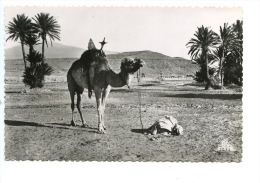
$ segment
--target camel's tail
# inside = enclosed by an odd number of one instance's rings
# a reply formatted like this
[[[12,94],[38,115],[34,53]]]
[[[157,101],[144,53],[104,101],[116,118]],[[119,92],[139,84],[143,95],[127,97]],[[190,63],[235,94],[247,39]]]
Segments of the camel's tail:
[[[89,80],[91,79],[88,79],[88,85],[89,83],[88,92],[88,96],[91,100],[92,93],[92,90],[91,85]]]
[[[90,79],[90,65],[88,65],[87,72],[87,77],[88,91],[88,96],[91,100],[92,92],[92,87]]]

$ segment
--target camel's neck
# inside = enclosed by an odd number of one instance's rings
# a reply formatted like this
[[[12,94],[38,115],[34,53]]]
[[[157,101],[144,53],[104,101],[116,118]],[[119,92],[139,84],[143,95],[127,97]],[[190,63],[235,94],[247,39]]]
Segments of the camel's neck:
[[[131,81],[131,74],[122,72],[122,71],[119,73],[118,74],[111,70],[110,70],[108,75],[107,76],[107,84],[111,85],[113,87],[122,87],[126,85],[129,85]]]

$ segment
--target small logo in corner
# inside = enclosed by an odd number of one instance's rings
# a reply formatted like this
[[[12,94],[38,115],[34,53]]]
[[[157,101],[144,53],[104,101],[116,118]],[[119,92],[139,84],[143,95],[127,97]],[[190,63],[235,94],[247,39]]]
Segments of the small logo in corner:
[[[235,151],[235,149],[229,142],[227,138],[223,140],[222,140],[220,144],[218,146],[217,151]]]

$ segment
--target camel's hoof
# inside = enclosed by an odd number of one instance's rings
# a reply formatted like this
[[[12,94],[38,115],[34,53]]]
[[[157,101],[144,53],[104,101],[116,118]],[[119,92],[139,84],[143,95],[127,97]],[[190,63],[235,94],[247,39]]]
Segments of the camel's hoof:
[[[98,130],[98,132],[96,133],[101,134],[105,134],[105,131],[103,130]]]
[[[98,131],[99,134],[105,134],[105,129],[103,128],[99,128]]]
[[[75,127],[76,126],[74,120],[73,122],[72,120],[70,125]]]
[[[82,126],[81,127],[85,128],[89,127],[86,123],[82,123]]]
[[[106,130],[106,126],[104,124],[100,124],[99,129]]]

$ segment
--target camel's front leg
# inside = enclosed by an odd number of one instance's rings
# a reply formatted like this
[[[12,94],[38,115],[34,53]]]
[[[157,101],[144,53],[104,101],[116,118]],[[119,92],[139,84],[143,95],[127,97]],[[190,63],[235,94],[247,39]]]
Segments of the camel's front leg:
[[[97,104],[98,120],[98,129],[100,133],[105,133],[105,131],[102,119],[102,97],[101,99],[102,95],[102,90],[100,88],[96,89],[95,87],[95,95]]]
[[[101,119],[103,122],[103,126],[106,131],[106,128],[104,122],[104,114],[105,110],[106,100],[107,99],[111,89],[111,86],[107,86],[107,88],[103,90],[102,98],[101,105],[102,103],[102,108]]]

